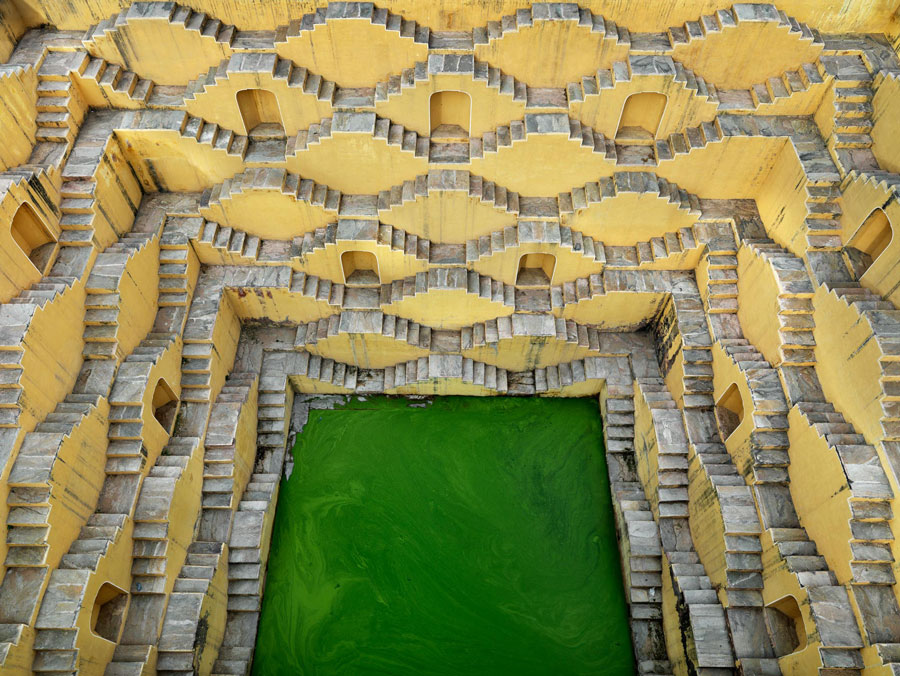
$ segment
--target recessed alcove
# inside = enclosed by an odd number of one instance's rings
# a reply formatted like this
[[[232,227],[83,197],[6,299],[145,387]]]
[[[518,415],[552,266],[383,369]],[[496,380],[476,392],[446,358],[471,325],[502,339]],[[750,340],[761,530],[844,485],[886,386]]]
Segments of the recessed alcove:
[[[171,388],[162,377],[157,382],[153,395],[152,402],[153,413],[154,417],[167,433],[171,434],[174,424],[179,402]]]
[[[556,261],[556,257],[550,254],[536,253],[522,255],[519,262],[516,280],[516,286],[533,287],[547,287],[551,284]]]
[[[120,588],[110,583],[104,583],[100,588],[95,596],[91,616],[91,630],[97,635],[111,642],[117,642],[120,633],[128,603],[128,593]]]
[[[716,418],[721,436],[723,440],[728,438],[742,422],[744,415],[744,407],[742,398],[737,385],[733,383],[718,400],[715,407]]]
[[[346,286],[380,286],[380,278],[378,272],[378,265],[376,256],[372,252],[358,251],[346,251],[341,254],[341,262]]]
[[[866,272],[885,250],[892,240],[892,227],[889,219],[883,209],[875,208],[853,235],[847,245],[846,251],[857,276],[861,277]]]
[[[53,259],[53,255],[57,245],[56,240],[29,203],[23,202],[18,208],[11,222],[11,235],[16,244],[34,266],[42,275],[46,273]]]
[[[622,143],[652,144],[656,137],[668,99],[664,94],[653,92],[643,92],[630,95],[625,101],[617,130],[615,140]]]
[[[470,130],[471,98],[467,93],[459,91],[442,91],[433,93],[430,99],[430,118],[431,140],[436,141],[447,142],[464,141],[468,140]]]
[[[247,135],[253,138],[274,138],[283,137],[285,134],[277,99],[274,93],[264,89],[248,89],[237,92],[237,102]]]
[[[779,658],[806,648],[807,634],[799,604],[793,596],[786,596],[766,607],[766,617],[776,654]]]

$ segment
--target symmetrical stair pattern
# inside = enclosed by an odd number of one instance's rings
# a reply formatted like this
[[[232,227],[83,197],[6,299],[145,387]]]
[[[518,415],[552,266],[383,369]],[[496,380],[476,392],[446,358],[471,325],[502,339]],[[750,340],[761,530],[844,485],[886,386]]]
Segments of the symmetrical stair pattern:
[[[10,141],[0,157],[0,458],[3,569],[0,573],[0,671],[12,674],[250,674],[263,606],[269,546],[281,482],[292,470],[288,449],[314,407],[335,405],[349,395],[598,397],[637,674],[853,675],[900,672],[894,513],[900,467],[900,327],[897,252],[889,231],[879,233],[884,254],[860,252],[859,219],[880,208],[892,229],[900,180],[889,130],[900,69],[895,30],[872,2],[823,0],[814,9],[745,2],[715,9],[612,7],[606,17],[575,3],[414,3],[387,9],[360,2],[330,2],[305,14],[224,3],[130,2],[104,18],[90,2],[41,0],[3,13],[0,129]],[[648,92],[667,95],[664,110],[628,108]],[[430,95],[451,90],[471,97],[456,111]]]

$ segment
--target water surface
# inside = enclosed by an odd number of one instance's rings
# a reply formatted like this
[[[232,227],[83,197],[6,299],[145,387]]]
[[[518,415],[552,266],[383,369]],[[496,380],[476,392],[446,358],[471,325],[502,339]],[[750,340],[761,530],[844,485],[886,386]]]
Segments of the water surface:
[[[428,404],[378,396],[329,411],[312,411],[294,450],[295,466],[290,480],[282,483],[275,523],[253,673],[259,675],[282,674],[502,675],[633,674],[630,640],[596,401],[591,399],[438,398]]]

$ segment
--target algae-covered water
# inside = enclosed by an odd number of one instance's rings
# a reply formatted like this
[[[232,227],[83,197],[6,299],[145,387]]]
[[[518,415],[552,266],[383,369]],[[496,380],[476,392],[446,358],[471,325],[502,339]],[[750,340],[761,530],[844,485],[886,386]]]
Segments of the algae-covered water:
[[[294,450],[295,466],[290,479],[282,483],[275,522],[253,672],[257,675],[286,674],[496,675],[631,674],[634,670],[597,406],[594,400],[486,398],[439,398],[427,403],[381,397],[353,401],[335,410],[313,410]]]

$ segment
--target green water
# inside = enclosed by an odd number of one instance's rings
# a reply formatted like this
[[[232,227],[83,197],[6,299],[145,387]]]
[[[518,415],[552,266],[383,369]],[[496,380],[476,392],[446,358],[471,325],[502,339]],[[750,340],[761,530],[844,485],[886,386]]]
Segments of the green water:
[[[313,410],[294,450],[295,465],[291,479],[281,484],[253,670],[254,675],[283,674],[499,675],[630,674],[634,672],[597,406],[594,400],[486,398],[438,398],[425,407],[412,407],[404,399],[371,398],[328,411]]]

